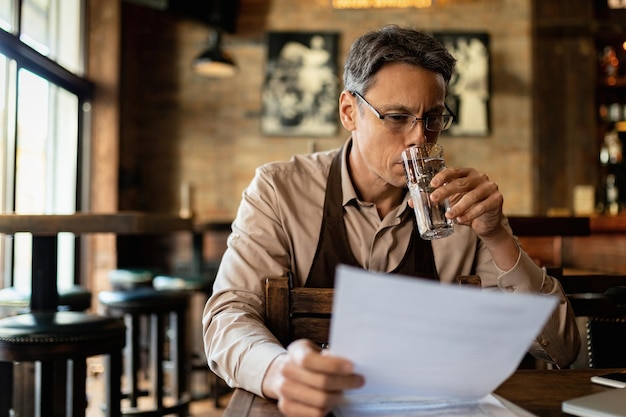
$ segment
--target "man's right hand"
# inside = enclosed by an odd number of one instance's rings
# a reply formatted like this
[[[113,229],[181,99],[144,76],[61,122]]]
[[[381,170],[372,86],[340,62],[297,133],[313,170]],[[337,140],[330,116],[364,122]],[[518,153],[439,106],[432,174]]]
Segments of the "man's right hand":
[[[278,408],[286,417],[324,417],[341,401],[344,390],[361,387],[364,383],[363,377],[353,373],[353,365],[349,360],[331,355],[309,340],[297,340],[288,346],[287,353],[277,358],[270,366],[263,380],[262,387],[263,393],[266,397],[278,400]]]

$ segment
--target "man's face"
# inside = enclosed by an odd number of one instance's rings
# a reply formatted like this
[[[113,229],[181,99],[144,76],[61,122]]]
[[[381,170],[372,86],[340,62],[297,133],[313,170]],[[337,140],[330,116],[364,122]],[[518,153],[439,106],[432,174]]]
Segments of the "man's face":
[[[405,179],[401,157],[401,152],[406,148],[420,143],[437,141],[437,133],[429,132],[425,130],[423,121],[417,121],[414,127],[407,132],[399,132],[391,130],[387,123],[377,117],[365,103],[359,103],[360,98],[344,93],[341,100],[342,122],[352,134],[353,144],[350,157],[350,167],[353,178],[358,177],[357,183],[383,187],[390,185],[397,187],[405,187]],[[382,115],[393,113],[410,114],[422,119],[429,115],[439,115],[447,113],[444,106],[445,96],[445,83],[441,75],[422,68],[405,64],[396,63],[385,65],[376,75],[373,85],[362,97]]]

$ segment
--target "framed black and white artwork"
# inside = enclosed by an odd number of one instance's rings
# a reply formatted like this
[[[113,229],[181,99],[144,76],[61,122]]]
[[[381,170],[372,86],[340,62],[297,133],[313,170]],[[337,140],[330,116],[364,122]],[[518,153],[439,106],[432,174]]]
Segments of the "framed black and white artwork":
[[[453,110],[457,117],[450,129],[443,133],[455,136],[487,136],[490,132],[490,66],[489,37],[488,33],[437,32],[432,35],[441,42],[457,60],[456,68],[449,85],[449,92],[447,100],[448,106]]]
[[[262,104],[261,129],[263,134],[275,136],[297,136],[320,137],[336,135],[338,127],[338,104],[339,84],[337,60],[339,34],[335,33],[323,32],[269,32],[268,37],[268,47],[265,77],[262,90]]]

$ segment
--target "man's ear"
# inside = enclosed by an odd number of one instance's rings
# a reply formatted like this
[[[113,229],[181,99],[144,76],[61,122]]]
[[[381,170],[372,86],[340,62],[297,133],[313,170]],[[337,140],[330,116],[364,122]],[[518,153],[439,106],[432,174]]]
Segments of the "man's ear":
[[[341,122],[344,128],[349,131],[352,131],[356,129],[356,121],[355,123],[356,113],[358,110],[357,106],[356,97],[349,92],[345,90],[343,90],[339,98],[339,114]]]

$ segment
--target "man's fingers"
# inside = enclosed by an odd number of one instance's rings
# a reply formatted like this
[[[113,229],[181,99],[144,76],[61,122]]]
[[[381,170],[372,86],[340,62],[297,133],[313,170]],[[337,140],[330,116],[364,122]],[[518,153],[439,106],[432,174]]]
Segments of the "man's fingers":
[[[343,358],[327,354],[321,355],[321,348],[312,342],[307,340],[298,340],[288,346],[288,351],[295,363],[311,371],[318,372],[326,374],[349,375],[353,373],[353,367],[351,362]]]

